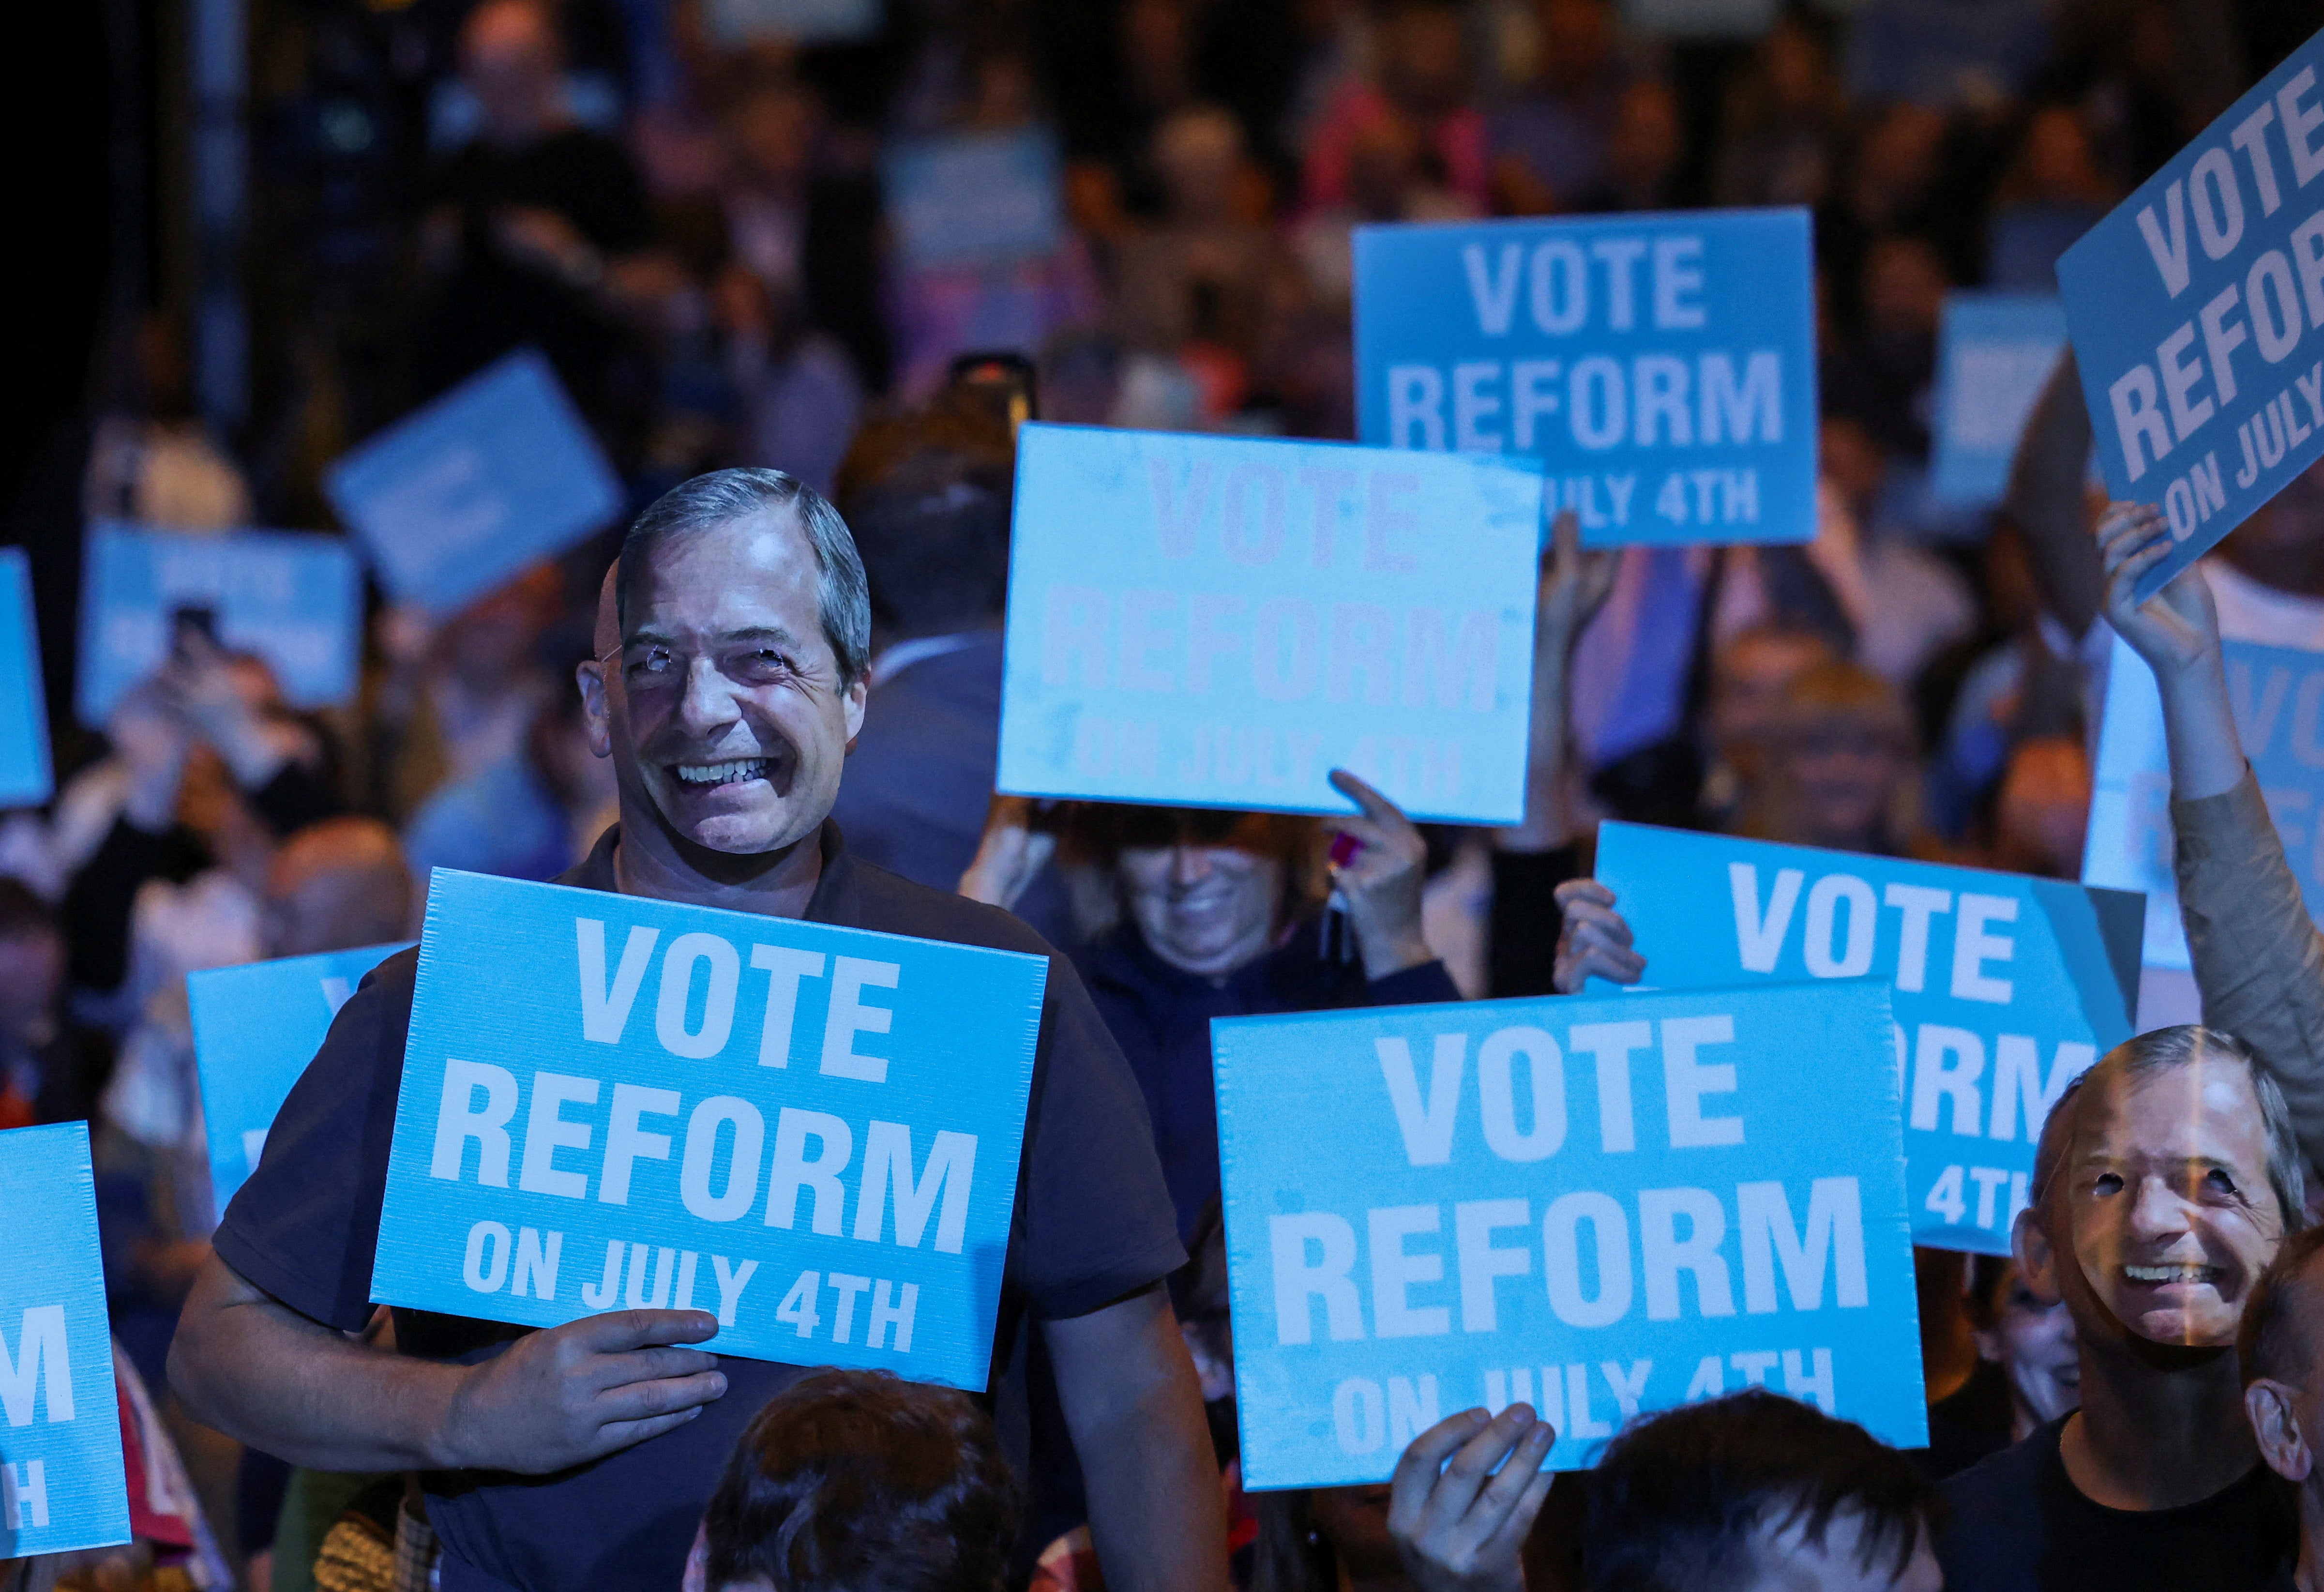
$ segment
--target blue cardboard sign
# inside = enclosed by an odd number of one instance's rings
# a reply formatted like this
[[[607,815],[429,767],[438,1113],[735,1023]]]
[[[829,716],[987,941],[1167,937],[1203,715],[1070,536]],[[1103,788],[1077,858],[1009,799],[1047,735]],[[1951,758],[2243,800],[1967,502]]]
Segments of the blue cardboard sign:
[[[1922,1246],[2006,1256],[2015,1213],[2025,1205],[2040,1125],[2068,1083],[2131,1032],[2138,990],[2139,898],[2124,893],[2008,874],[1612,822],[1601,825],[1596,875],[1613,890],[1647,962],[1645,978],[1651,988],[1699,988],[1815,979],[1883,978],[1895,986],[1893,1042],[1860,1058],[1867,1069],[1904,1074],[1912,1241]]]
[[[197,1071],[202,1101],[216,1208],[222,1211],[259,1162],[268,1132],[285,1098],[321,1045],[333,1018],[364,976],[402,945],[382,945],[190,972],[186,979]]]
[[[1063,162],[1053,136],[1038,128],[1015,132],[952,135],[904,143],[890,151],[884,161],[883,178],[890,228],[903,261],[912,270],[1001,265],[1048,255],[1063,238]]]
[[[986,1384],[1047,967],[1038,957],[438,869],[430,885],[373,1284],[378,1301],[542,1328],[621,1308],[699,1308],[717,1314],[716,1352],[782,1362],[887,1369],[909,1379],[982,1390]]]
[[[337,536],[255,531],[215,534],[171,532],[111,522],[94,522],[86,541],[76,711],[84,725],[101,728],[120,696],[166,662],[174,642],[174,625],[180,613],[206,614],[221,645],[263,658],[293,708],[313,708],[347,702],[356,690],[361,641],[362,581],[354,553]]]
[[[1805,210],[1773,209],[1622,216],[1615,218],[1364,226],[1355,229],[1355,329],[1360,438],[1377,446],[1536,456],[1546,464],[1551,509],[1572,507],[1591,545],[1807,541],[1816,529],[1817,406],[1810,238]]]
[[[2083,869],[2084,883],[2144,893],[2146,904],[2143,959],[2147,966],[2184,969],[2191,966],[2175,884],[2169,766],[2159,693],[2148,667],[2117,636],[2110,660]],[[2233,714],[2244,747],[2310,914],[2324,924],[2324,653],[2227,639],[2223,643]]]
[[[1987,509],[2002,501],[2022,432],[2067,343],[2064,309],[2053,295],[1956,291],[1946,295],[1941,330],[1934,448],[1930,477],[1931,496],[1949,507]]]
[[[132,1536],[87,1124],[75,1122],[0,1132],[0,1205],[15,1236],[0,1273],[0,1560],[126,1543]]]
[[[0,549],[0,809],[43,804],[53,791],[52,770],[28,558],[22,549]]]
[[[326,474],[323,487],[335,510],[362,538],[383,586],[395,599],[444,616],[499,586],[534,562],[555,555],[615,520],[626,504],[621,483],[545,357],[530,347],[513,352],[337,460]]]
[[[998,782],[1009,793],[1296,811],[1348,811],[1325,775],[1350,768],[1418,819],[1506,825],[1522,818],[1542,483],[1534,461],[1056,425],[1027,425],[1019,434]]]
[[[2142,600],[2222,539],[2324,453],[2324,32],[2303,43],[2061,256],[2057,271],[2104,476],[2111,497],[2163,506],[2177,546],[2140,583]]]
[[[1896,1074],[1888,1065],[1888,991],[1857,982],[1596,999],[1516,1000],[1222,1020],[1212,1030],[1245,1485],[1261,1489],[1383,1482],[1416,1433],[1462,1408],[1527,1401],[1556,1428],[1552,1468],[1587,1468],[1628,1417],[1757,1384],[1808,1400],[1903,1447],[1926,1441]]]

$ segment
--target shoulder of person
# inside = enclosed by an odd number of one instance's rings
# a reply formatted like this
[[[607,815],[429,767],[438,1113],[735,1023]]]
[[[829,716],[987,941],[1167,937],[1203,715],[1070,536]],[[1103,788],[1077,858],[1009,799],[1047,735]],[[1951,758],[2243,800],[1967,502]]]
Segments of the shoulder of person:
[[[1974,1557],[2009,1552],[2022,1523],[2033,1521],[2040,1512],[2041,1481],[2047,1468],[2057,1461],[2059,1423],[2052,1423],[1937,1484],[1949,1514],[1940,1539],[1941,1551],[1959,1552],[1966,1549]]]
[[[374,1001],[399,1002],[408,1007],[412,998],[420,949],[415,945],[395,952],[379,963],[359,981],[351,1001],[368,997]]]

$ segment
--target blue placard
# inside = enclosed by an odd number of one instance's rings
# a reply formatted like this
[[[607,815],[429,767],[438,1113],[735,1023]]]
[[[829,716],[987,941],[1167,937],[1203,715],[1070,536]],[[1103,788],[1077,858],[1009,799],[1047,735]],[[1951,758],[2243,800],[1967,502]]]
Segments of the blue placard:
[[[361,643],[362,581],[353,551],[342,539],[327,535],[252,531],[218,534],[171,532],[111,522],[95,522],[86,540],[76,710],[84,725],[100,728],[122,694],[164,662],[173,643],[173,618],[181,609],[208,613],[221,644],[263,658],[291,707],[309,709],[346,702],[356,690]]]
[[[1997,504],[2004,496],[2022,432],[2067,343],[2067,326],[2062,304],[2052,295],[1955,291],[1946,296],[1941,333],[1936,422],[1930,480],[1931,497],[1947,506],[1979,509]]]
[[[432,876],[373,1284],[378,1301],[544,1328],[608,1309],[674,1306],[717,1313],[717,1352],[791,1363],[883,1368],[910,1379],[981,1390],[986,1385],[1047,964],[1038,957],[438,869]]]
[[[1542,485],[1536,463],[1300,443],[1029,424],[1019,432],[998,785],[1010,793],[1295,811],[1348,811],[1325,774],[1344,766],[1371,782],[1416,818],[1506,825],[1522,817]]]
[[[2103,473],[2111,497],[2163,506],[2178,545],[2140,584],[2142,599],[2220,540],[2324,453],[2324,32],[2307,41],[2061,257],[2058,273]]]
[[[884,161],[883,178],[891,236],[905,264],[914,270],[1004,264],[1048,255],[1063,238],[1062,162],[1054,137],[1040,129],[1016,132],[953,135],[906,143],[892,149]]]
[[[222,1210],[257,1166],[268,1131],[287,1096],[319,1048],[337,1013],[364,976],[402,945],[383,945],[191,972],[187,976],[188,1001],[217,1210]]]
[[[0,1132],[0,1206],[12,1234],[6,1263],[0,1265],[0,1560],[125,1543],[132,1535],[87,1125],[75,1122]]]
[[[336,461],[324,477],[324,489],[337,513],[361,536],[383,586],[395,599],[443,615],[491,590],[540,560],[555,555],[615,520],[626,504],[620,482],[546,359],[533,349],[509,355]]]
[[[1385,1481],[1413,1436],[1458,1409],[1527,1401],[1556,1428],[1551,1467],[1585,1468],[1628,1417],[1757,1384],[1813,1402],[1902,1447],[1926,1441],[1898,1096],[1886,986],[1859,979],[1847,984],[1594,999],[1506,1001],[1215,1021],[1213,1032],[1244,1481],[1257,1489]]]
[[[32,606],[28,557],[22,549],[0,549],[0,809],[44,803],[53,791],[52,773],[38,642]]]
[[[1355,230],[1355,328],[1360,437],[1376,446],[1534,455],[1546,461],[1553,507],[1573,507],[1591,543],[1804,542],[1816,528],[1817,407],[1809,221],[1803,209],[1625,215],[1618,218],[1367,226]]]
[[[2083,866],[2084,883],[2144,893],[2146,906],[2143,961],[2149,966],[2184,969],[2191,966],[2175,884],[2170,773],[2159,693],[2150,670],[2117,636],[2110,661]],[[2223,642],[2233,717],[2311,917],[2324,920],[2324,653],[2230,640]]]
[[[1871,977],[1894,983],[1895,1047],[1864,1058],[1867,1067],[1904,1069],[1913,1242],[1927,1247],[2007,1255],[2011,1221],[2026,1199],[2040,1125],[2068,1082],[2131,1032],[2138,992],[2139,897],[2054,880],[1612,822],[1601,825],[1596,875],[1612,889],[1646,959],[1646,984],[1654,988],[1705,988],[1766,981]]]

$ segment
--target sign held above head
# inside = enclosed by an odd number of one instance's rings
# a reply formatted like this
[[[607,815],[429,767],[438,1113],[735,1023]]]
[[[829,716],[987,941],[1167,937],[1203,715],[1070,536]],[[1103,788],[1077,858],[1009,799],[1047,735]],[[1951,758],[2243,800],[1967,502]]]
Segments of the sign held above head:
[[[334,508],[361,539],[389,596],[439,616],[447,616],[541,560],[554,556],[620,517],[627,502],[620,481],[546,358],[529,347],[513,352],[339,458],[326,473],[323,487]]]
[[[2324,456],[2324,32],[2303,43],[2061,257],[2058,274],[2106,485],[2112,498],[2162,506],[2178,546],[2141,581],[2142,601],[2264,507],[2285,485]]]
[[[1333,768],[1351,769],[1415,819],[1508,825],[1522,816],[1538,549],[1545,529],[1537,463],[1354,447],[1027,424],[1019,438],[998,787],[1010,794],[1328,813],[1350,810],[1326,778]]]
[[[1545,466],[1547,510],[1574,509],[1587,545],[1808,541],[1816,526],[1817,400],[1809,220],[1803,210],[1728,210],[1601,218],[1365,226],[1357,229],[1355,332],[1360,437],[1374,446],[1535,457]]]
[[[1905,1130],[1914,1242],[1923,1246],[2006,1256],[2015,1211],[2026,1203],[2040,1125],[2072,1078],[2131,1033],[2137,996],[2141,898],[2125,892],[1967,867],[1611,822],[1601,827],[1596,871],[1635,933],[1649,987],[1700,989],[1806,980],[1884,979],[1895,986],[1892,1041],[1862,1064],[1907,1078]]]

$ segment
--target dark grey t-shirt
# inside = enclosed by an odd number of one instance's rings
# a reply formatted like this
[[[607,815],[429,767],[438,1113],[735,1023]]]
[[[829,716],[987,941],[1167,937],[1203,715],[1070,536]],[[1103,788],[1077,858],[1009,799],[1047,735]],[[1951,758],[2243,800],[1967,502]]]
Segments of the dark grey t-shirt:
[[[994,1356],[1004,1361],[1027,1320],[1082,1315],[1161,1279],[1185,1261],[1140,1092],[1071,965],[1011,915],[912,884],[848,856],[835,823],[822,829],[823,872],[804,916],[813,921],[1051,956]],[[418,958],[409,950],[381,965],[346,1004],[271,1129],[261,1166],[234,1199],[214,1238],[218,1256],[241,1276],[300,1313],[340,1330],[358,1330],[371,1316],[370,1282]],[[729,1391],[693,1422],[597,1461],[544,1477],[482,1472],[434,1473],[424,1478],[431,1519],[446,1544],[445,1592],[677,1585],[700,1515],[741,1430],[767,1400],[805,1373],[803,1368],[722,1356]],[[399,1309],[396,1326],[401,1351],[472,1364],[495,1354],[522,1328]],[[561,884],[613,889],[615,828]]]
[[[2285,1559],[2297,1548],[2297,1523],[2273,1474],[2257,1464],[2241,1479],[2209,1497],[2179,1508],[2137,1512],[2118,1510],[2093,1502],[2075,1486],[2061,1458],[2061,1437],[2069,1414],[1940,1484],[1950,1514],[1936,1546],[1948,1592],[2261,1592],[2272,1587]]]

